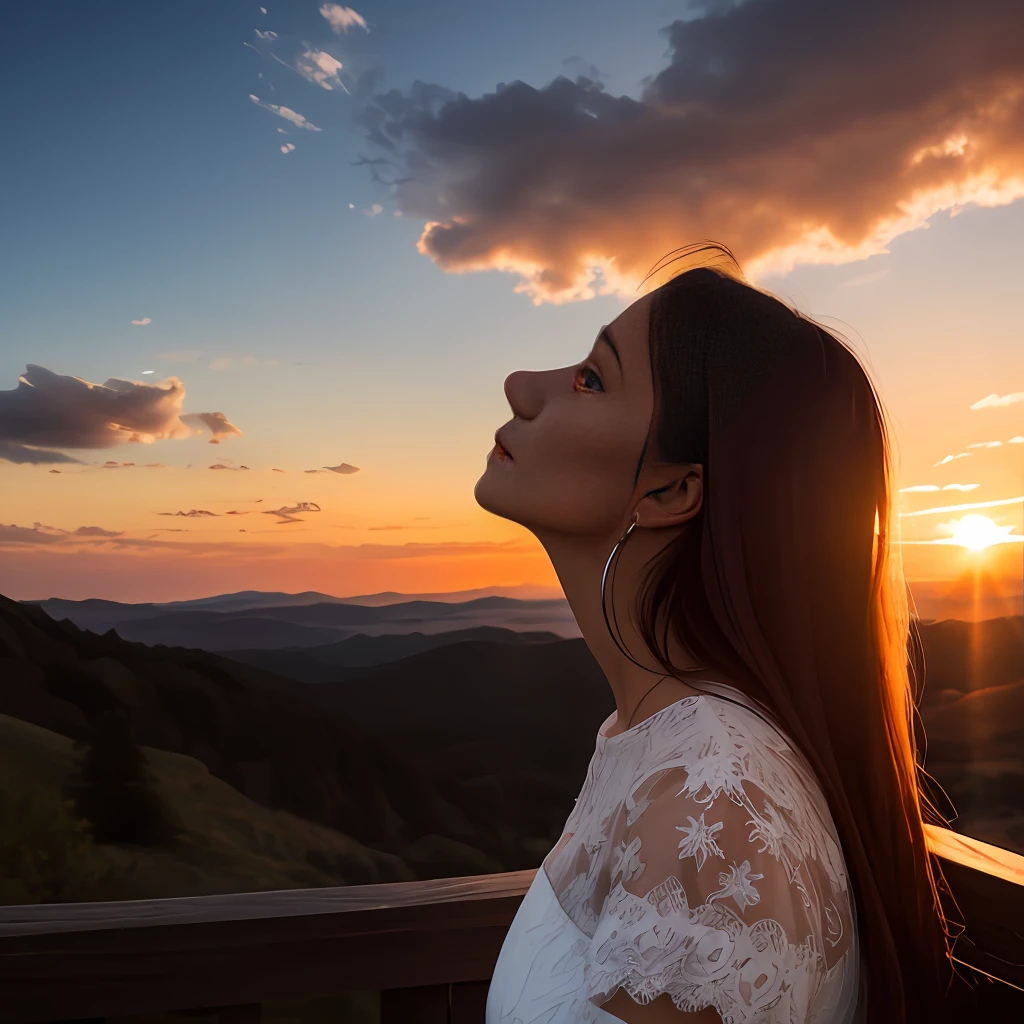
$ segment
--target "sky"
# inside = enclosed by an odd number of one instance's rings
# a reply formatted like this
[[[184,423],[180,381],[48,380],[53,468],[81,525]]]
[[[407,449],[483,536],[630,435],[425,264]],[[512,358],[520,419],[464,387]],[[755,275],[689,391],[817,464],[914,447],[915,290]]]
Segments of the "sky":
[[[185,0],[164,6],[100,1],[89,6],[19,2],[9,13],[1,66],[9,144],[0,172],[4,232],[0,263],[0,593],[19,599],[100,597],[122,601],[177,600],[245,589],[361,594],[523,586],[539,596],[561,592],[544,551],[528,531],[481,510],[472,497],[496,428],[511,418],[502,385],[510,371],[568,365],[585,357],[599,328],[628,305],[636,283],[666,251],[709,237],[732,247],[749,279],[844,335],[864,359],[895,426],[906,572],[934,586],[984,567],[992,586],[1020,590],[1024,483],[1024,346],[1021,291],[1024,204],[1024,7],[1010,0],[812,3],[808,0],[638,4],[380,0],[356,5]]]

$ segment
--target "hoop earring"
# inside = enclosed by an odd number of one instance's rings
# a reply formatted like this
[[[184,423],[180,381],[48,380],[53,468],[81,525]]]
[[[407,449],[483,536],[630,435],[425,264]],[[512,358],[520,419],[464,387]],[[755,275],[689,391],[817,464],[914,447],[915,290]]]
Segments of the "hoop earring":
[[[632,662],[642,668],[646,668],[629,653],[618,640],[617,633],[618,629],[614,606],[612,606],[612,617],[615,623],[614,633],[608,618],[605,588],[609,570],[612,560],[620,549],[622,544],[639,524],[639,515],[637,511],[633,522],[629,525],[613,548],[606,562],[602,576],[601,585],[601,598],[602,610],[608,631],[619,650]]]

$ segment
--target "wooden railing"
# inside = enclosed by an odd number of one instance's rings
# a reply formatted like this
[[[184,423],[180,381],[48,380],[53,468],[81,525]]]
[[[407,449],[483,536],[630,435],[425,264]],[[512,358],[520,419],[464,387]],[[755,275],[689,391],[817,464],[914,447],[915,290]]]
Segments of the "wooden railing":
[[[370,990],[381,991],[381,1024],[483,1024],[486,992],[501,945],[535,870],[418,882],[110,903],[32,905],[0,908],[0,1021],[33,1022],[112,1018],[138,1014],[204,1009],[219,1010],[222,1024],[257,1024],[264,1003]],[[979,1007],[1004,1014],[990,1019],[1024,1021],[1024,857],[945,830],[928,827],[930,847],[942,858],[944,870],[968,927],[955,952],[978,981]]]

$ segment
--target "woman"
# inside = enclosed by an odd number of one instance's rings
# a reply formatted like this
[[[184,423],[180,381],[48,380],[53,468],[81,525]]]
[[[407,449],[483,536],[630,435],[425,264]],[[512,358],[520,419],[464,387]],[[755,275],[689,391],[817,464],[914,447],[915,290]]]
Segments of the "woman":
[[[906,588],[890,549],[891,465],[884,417],[871,383],[853,352],[821,327],[740,279],[737,270],[706,266],[684,271],[637,300],[601,332],[580,366],[509,375],[504,387],[514,418],[502,428],[474,494],[481,507],[527,527],[545,547],[585,639],[613,689],[617,711],[601,726],[585,783],[559,842],[544,860],[506,938],[489,988],[486,1024],[564,1024],[619,1020],[641,1024],[927,1022],[943,1021],[951,958],[937,889],[942,877],[926,848],[922,817],[942,822],[919,788],[911,715]]]

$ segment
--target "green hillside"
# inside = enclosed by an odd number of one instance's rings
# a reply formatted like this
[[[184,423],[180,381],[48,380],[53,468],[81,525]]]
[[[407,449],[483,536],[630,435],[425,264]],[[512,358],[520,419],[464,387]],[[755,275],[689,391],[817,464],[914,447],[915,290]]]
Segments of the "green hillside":
[[[369,849],[348,836],[283,811],[262,807],[211,774],[204,764],[189,756],[143,747],[160,795],[184,825],[184,833],[167,845],[151,847],[92,843],[86,836],[81,878],[69,879],[72,889],[65,898],[136,899],[349,884],[353,882],[410,880],[416,876],[398,856]],[[18,794],[31,799],[36,808],[51,812],[63,799],[64,790],[77,774],[78,753],[72,740],[40,727],[0,714],[0,786],[3,790],[3,846],[27,846],[32,836],[24,833],[25,812],[18,813]],[[20,892],[15,879],[3,879],[8,904],[38,900],[40,894]],[[76,894],[75,885],[85,888]]]

